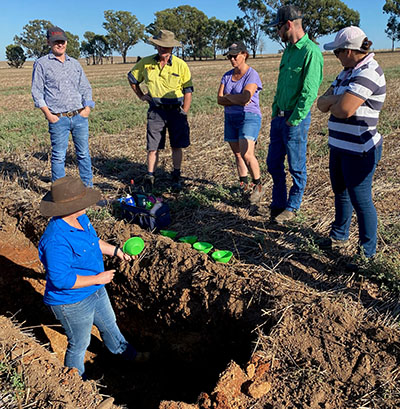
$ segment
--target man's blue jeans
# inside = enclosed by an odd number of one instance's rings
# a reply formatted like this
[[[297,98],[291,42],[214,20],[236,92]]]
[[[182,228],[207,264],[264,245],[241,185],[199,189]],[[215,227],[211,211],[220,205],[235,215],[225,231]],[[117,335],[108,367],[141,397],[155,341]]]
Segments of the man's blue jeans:
[[[377,214],[372,199],[372,182],[376,167],[381,157],[382,151],[382,146],[381,146],[362,156],[342,152],[336,149],[330,149],[330,160],[329,165],[331,182],[335,198],[335,219],[331,227],[330,237],[339,240],[347,240],[349,236],[349,230],[353,211],[353,207],[357,215],[359,230],[359,243],[363,252],[366,257],[371,257],[376,253],[377,235]]]
[[[286,121],[290,115],[290,111],[283,117],[276,117],[271,121],[270,140],[267,159],[267,165],[268,171],[271,175],[273,180],[272,201],[270,207],[273,208],[286,209],[291,211],[298,210],[300,207],[307,180],[306,159],[308,129],[311,121],[311,114],[309,113],[303,121],[297,126],[287,126]],[[287,196],[286,179],[284,164],[286,155],[293,184]]]
[[[114,354],[122,354],[132,352],[133,348],[126,340],[117,326],[115,314],[113,310],[105,287],[102,287],[94,293],[83,300],[73,304],[55,305],[49,306],[55,316],[61,323],[66,333],[68,340],[68,345],[65,357],[65,366],[70,367],[77,368],[80,375],[84,377],[84,356],[90,342],[92,325],[94,324],[99,330],[103,341],[108,349]],[[137,351],[133,351],[134,356]]]
[[[78,114],[72,117],[61,116],[56,123],[49,123],[49,130],[52,148],[51,164],[52,180],[53,181],[65,176],[65,161],[69,138],[71,132],[75,148],[80,176],[83,182],[87,186],[92,186],[92,174],[91,159],[89,151],[89,136],[88,119]]]

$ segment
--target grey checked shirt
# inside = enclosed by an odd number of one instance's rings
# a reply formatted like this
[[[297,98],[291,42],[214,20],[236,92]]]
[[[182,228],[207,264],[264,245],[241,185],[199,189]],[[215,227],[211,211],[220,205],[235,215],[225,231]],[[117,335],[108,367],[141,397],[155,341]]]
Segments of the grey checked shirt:
[[[95,104],[92,99],[92,90],[89,82],[79,62],[75,59],[65,55],[65,61],[61,62],[51,53],[38,59],[34,64],[32,78],[32,86],[31,91],[35,107],[39,108],[47,106],[52,113],[61,113],[76,110],[88,106],[93,108]]]

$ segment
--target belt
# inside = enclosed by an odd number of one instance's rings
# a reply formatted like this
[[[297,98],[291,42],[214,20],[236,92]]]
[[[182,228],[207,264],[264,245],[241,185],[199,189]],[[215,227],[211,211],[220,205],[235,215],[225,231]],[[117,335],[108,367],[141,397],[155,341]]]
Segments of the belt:
[[[70,117],[70,118],[77,115],[81,112],[82,112],[84,108],[83,108],[76,110],[67,112],[59,113],[53,113],[53,115],[56,115],[58,117],[64,117],[62,116]]]
[[[165,110],[178,110],[182,107],[181,106],[180,104],[161,104],[156,107]]]
[[[288,117],[292,114],[293,110],[289,110],[283,111],[285,110],[279,110],[277,116],[280,117]]]

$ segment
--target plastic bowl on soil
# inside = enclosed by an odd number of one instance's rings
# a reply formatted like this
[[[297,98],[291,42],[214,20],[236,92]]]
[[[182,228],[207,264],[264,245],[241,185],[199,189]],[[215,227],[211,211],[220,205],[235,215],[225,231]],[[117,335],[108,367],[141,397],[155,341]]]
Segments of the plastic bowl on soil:
[[[160,234],[163,236],[167,237],[172,238],[172,239],[176,237],[178,233],[176,231],[166,230],[160,230]]]
[[[143,239],[139,237],[132,237],[125,242],[123,246],[123,252],[128,254],[131,255],[135,256],[141,253],[145,246]]]
[[[195,242],[193,245],[194,248],[200,252],[202,252],[206,254],[213,248],[213,245],[211,243],[203,242]]]
[[[197,236],[185,236],[178,239],[181,242],[185,243],[189,243],[193,245],[197,240]]]
[[[211,254],[212,258],[217,262],[224,263],[228,263],[230,260],[233,254],[231,251],[223,250],[219,250],[221,251],[216,251]]]

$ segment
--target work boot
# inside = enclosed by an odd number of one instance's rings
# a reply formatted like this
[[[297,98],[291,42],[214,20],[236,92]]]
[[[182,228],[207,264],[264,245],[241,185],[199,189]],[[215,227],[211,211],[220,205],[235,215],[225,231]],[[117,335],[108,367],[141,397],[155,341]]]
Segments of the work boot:
[[[350,244],[348,239],[344,240],[340,240],[329,237],[325,238],[318,241],[317,242],[318,247],[323,250],[335,250],[344,249],[350,246],[348,245]]]
[[[275,218],[276,217],[286,209],[282,208],[271,208],[267,206],[259,206],[257,210],[257,214],[264,217],[269,217],[272,222]]]
[[[293,211],[292,211],[285,209],[275,217],[273,219],[271,214],[271,220],[279,224],[282,224],[289,221],[294,219],[296,217],[296,213]]]
[[[182,189],[182,181],[180,175],[176,174],[177,173],[172,173],[172,182],[171,187],[172,191],[176,192],[180,192]]]
[[[144,176],[143,183],[143,188],[146,193],[152,193],[153,188],[154,186],[155,178],[153,175],[147,174]]]
[[[244,202],[248,202],[250,195],[252,191],[252,184],[247,183],[243,182],[240,182],[239,188],[241,197],[243,201]]]
[[[251,204],[257,204],[261,202],[265,195],[267,190],[265,186],[264,187],[261,183],[253,186],[253,189],[249,197],[249,200]]]

